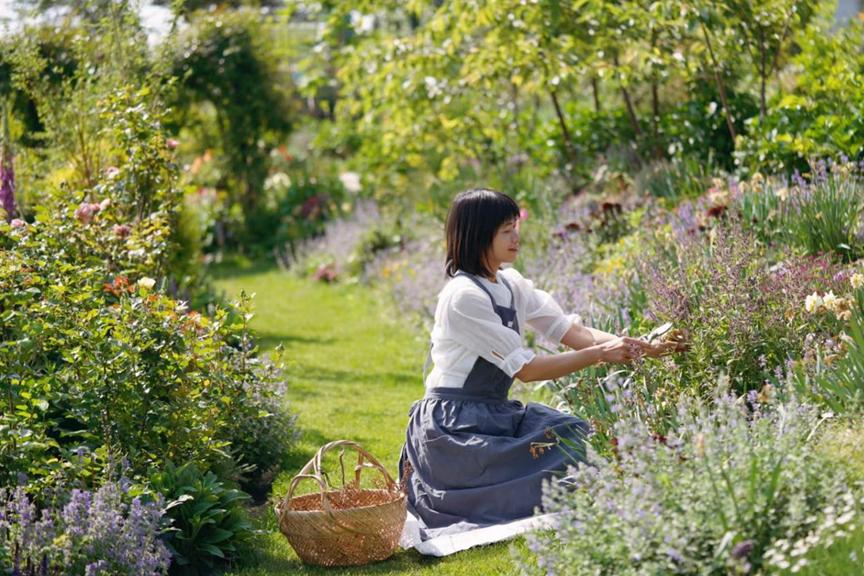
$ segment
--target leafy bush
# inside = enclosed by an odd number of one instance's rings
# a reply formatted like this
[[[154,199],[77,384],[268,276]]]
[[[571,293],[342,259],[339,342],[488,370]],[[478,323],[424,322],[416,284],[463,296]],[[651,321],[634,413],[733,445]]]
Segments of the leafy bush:
[[[256,392],[279,376],[275,372],[262,371],[252,352],[244,321],[232,319],[227,310],[217,309],[211,318],[186,309],[186,305],[161,293],[155,281],[142,273],[151,268],[153,255],[138,247],[138,235],[119,233],[97,204],[86,204],[87,210],[70,206],[35,223],[14,228],[0,223],[0,305],[4,320],[0,333],[0,371],[14,376],[4,398],[10,408],[2,414],[0,486],[15,482],[18,472],[28,474],[36,491],[39,484],[52,484],[65,476],[85,483],[111,458],[127,455],[134,473],[142,473],[153,463],[169,459],[196,462],[206,469],[216,464],[232,468],[238,464],[225,453],[242,432],[251,430],[254,418],[269,418],[274,407],[272,392]],[[284,450],[292,442],[287,420],[274,416],[273,434],[264,438]],[[158,228],[150,228],[142,242],[165,242],[166,235],[157,234]],[[73,455],[82,446],[92,457],[82,460]],[[251,440],[244,438],[237,446],[247,446]],[[250,464],[262,460],[250,454]]]
[[[824,419],[814,409],[795,403],[761,405],[752,398],[747,403],[722,393],[710,402],[681,402],[678,408],[678,426],[666,436],[658,436],[636,418],[624,418],[614,427],[617,443],[614,459],[604,460],[590,453],[588,465],[571,470],[571,484],[558,483],[547,486],[544,496],[545,511],[562,513],[555,530],[528,536],[529,547],[536,555],[536,565],[526,558],[522,563],[524,573],[585,574],[656,574],[663,573],[714,574],[745,573],[803,567],[810,552],[848,533],[860,516],[861,503],[840,472],[824,473],[835,466],[814,448],[814,436]]]
[[[798,72],[792,93],[780,96],[769,108],[764,118],[752,117],[749,135],[740,139],[735,155],[739,166],[748,170],[790,174],[793,170],[806,171],[810,162],[818,158],[830,158],[844,155],[859,160],[864,150],[861,144],[864,133],[864,116],[860,113],[864,104],[861,87],[864,79],[862,74],[861,23],[851,23],[847,28],[829,31],[815,25],[799,36],[800,52],[794,59]]]
[[[172,574],[198,574],[234,557],[237,550],[236,546],[251,535],[251,526],[248,522],[242,504],[249,496],[239,491],[226,488],[212,472],[202,473],[194,463],[186,463],[178,468],[168,461],[163,470],[150,475],[150,485],[167,499],[166,515],[172,522],[166,541],[173,555]]]
[[[163,528],[162,498],[151,502],[130,496],[123,483],[107,482],[94,492],[75,489],[59,495],[57,504],[39,510],[21,486],[9,492],[0,488],[0,568],[22,576],[42,576],[66,574],[150,576],[167,573],[172,556],[160,538]]]

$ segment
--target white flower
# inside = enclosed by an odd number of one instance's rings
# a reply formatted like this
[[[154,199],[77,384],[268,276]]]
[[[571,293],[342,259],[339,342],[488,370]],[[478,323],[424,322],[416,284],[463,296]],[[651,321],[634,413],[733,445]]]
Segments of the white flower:
[[[855,273],[851,276],[850,281],[853,289],[858,289],[864,286],[864,276],[860,273]]]
[[[361,184],[360,175],[355,172],[344,172],[339,175],[340,181],[348,192],[353,193],[361,192]]]
[[[155,279],[148,277],[143,277],[137,281],[138,287],[145,291],[151,290],[155,285]]]
[[[809,313],[813,313],[818,311],[824,304],[822,299],[819,294],[814,292],[813,294],[807,296],[805,300],[805,310]]]
[[[285,173],[280,171],[268,176],[264,184],[265,190],[286,189],[291,186],[291,178]]]
[[[788,198],[788,188],[784,186],[779,188],[775,191],[776,196],[781,200],[779,201],[786,201]]]
[[[426,76],[424,79],[425,87],[426,85],[427,93],[429,98],[435,98],[441,91],[440,85],[436,78],[431,76]]]
[[[833,291],[828,291],[822,298],[822,302],[825,308],[829,310],[833,311],[837,308],[839,304],[839,300],[833,293]]]
[[[709,103],[708,110],[708,115],[711,116],[715,113],[718,107],[717,103],[713,101]]]

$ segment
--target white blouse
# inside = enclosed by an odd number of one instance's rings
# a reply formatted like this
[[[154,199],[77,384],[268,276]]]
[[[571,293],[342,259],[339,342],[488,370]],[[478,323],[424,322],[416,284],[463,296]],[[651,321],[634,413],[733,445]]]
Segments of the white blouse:
[[[513,377],[536,354],[525,346],[521,335],[502,324],[501,318],[494,311],[489,296],[470,279],[461,275],[449,280],[439,294],[431,338],[432,343],[431,356],[434,366],[425,381],[426,389],[441,387],[461,388],[478,357],[482,357]],[[520,331],[524,332],[526,325],[558,344],[574,322],[580,322],[579,315],[565,315],[561,308],[549,293],[534,288],[533,282],[524,278],[514,267],[497,271],[497,283],[478,277],[480,281],[493,295],[498,306],[512,307],[510,292],[500,279],[504,276],[512,288]]]

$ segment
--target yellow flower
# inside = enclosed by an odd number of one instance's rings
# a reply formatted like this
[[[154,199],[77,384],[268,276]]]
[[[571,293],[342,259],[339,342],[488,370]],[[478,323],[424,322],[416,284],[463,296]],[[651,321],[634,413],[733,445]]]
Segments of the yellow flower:
[[[859,273],[855,273],[851,276],[850,281],[853,289],[858,289],[864,286],[864,274]]]
[[[805,302],[805,309],[808,313],[812,313],[816,312],[824,306],[822,298],[815,291],[814,293],[806,297]]]
[[[765,181],[764,177],[759,171],[753,174],[751,180],[751,184],[755,192],[761,189]]]
[[[789,192],[787,187],[783,186],[783,187],[778,188],[775,192],[776,195],[781,202],[785,202],[788,198],[788,194]]]

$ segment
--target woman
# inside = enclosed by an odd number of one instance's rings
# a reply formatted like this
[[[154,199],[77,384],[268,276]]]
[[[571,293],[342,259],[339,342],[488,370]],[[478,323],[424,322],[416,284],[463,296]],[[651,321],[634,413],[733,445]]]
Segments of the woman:
[[[634,338],[620,337],[574,323],[546,292],[536,289],[513,268],[501,269],[501,264],[515,261],[519,247],[519,207],[509,196],[487,189],[473,189],[459,194],[451,205],[446,224],[447,257],[446,272],[451,279],[439,294],[430,355],[434,367],[425,379],[426,395],[410,408],[406,443],[399,463],[411,513],[422,523],[421,536],[426,539],[531,516],[541,503],[542,481],[565,471],[567,466],[582,461],[588,425],[580,419],[542,405],[508,400],[508,392],[514,377],[526,382],[558,378],[598,363],[627,363],[641,356],[656,357],[671,351],[674,344],[651,344]],[[523,345],[522,330],[524,324],[573,350],[548,356],[538,356]]]

